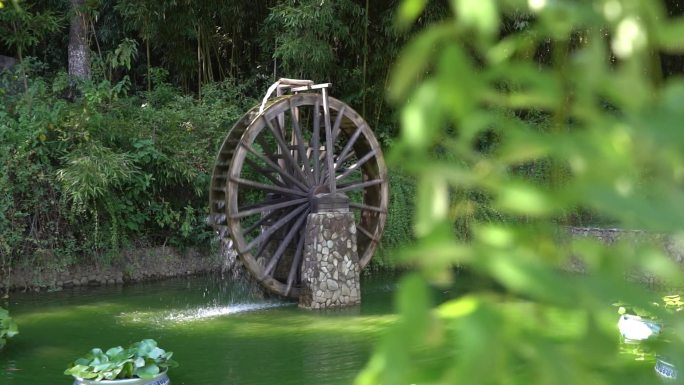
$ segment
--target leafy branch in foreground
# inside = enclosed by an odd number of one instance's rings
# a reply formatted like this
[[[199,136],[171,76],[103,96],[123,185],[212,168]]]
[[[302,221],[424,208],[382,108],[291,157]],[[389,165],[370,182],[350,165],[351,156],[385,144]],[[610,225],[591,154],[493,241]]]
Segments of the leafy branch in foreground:
[[[404,261],[420,268],[422,273],[405,278],[396,297],[401,319],[378,348],[356,383],[360,385],[421,383],[440,384],[653,384],[653,362],[637,361],[621,351],[613,303],[623,301],[637,307],[648,307],[653,294],[625,278],[636,270],[675,287],[683,285],[682,269],[654,242],[621,241],[609,246],[593,239],[570,237],[564,226],[566,215],[579,208],[589,209],[620,227],[681,238],[684,233],[684,169],[684,133],[680,126],[683,118],[684,80],[661,77],[657,52],[681,53],[684,49],[684,18],[667,18],[662,1],[617,0],[569,1],[453,0],[453,18],[427,28],[409,43],[395,66],[389,96],[402,106],[402,135],[390,155],[390,162],[401,165],[417,179],[415,230],[418,240],[415,246],[400,252]],[[433,308],[427,282],[449,285],[457,265],[495,283]],[[474,192],[506,221],[470,219],[458,228],[470,235],[466,238],[455,235],[454,222],[480,208],[480,201],[463,201]],[[675,332],[668,356],[682,357],[684,322],[679,316],[669,325]],[[404,26],[419,17],[425,1],[406,1]],[[541,163],[548,165],[548,176],[531,179],[525,171]],[[524,28],[503,32],[502,24],[526,14]],[[584,274],[572,274],[560,269],[578,257],[583,263]],[[531,115],[542,116],[549,122],[542,128],[525,118]],[[498,139],[484,151],[479,144],[484,136]],[[541,62],[536,54],[543,47],[552,53]]]
[[[17,325],[9,315],[8,311],[0,307],[0,348],[4,347],[6,343],[7,338],[10,338],[18,334],[18,329]]]

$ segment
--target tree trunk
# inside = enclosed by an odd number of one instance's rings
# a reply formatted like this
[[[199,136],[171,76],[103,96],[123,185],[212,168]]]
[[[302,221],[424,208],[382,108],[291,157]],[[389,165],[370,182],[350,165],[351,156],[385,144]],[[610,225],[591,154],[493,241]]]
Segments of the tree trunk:
[[[87,27],[85,17],[80,11],[84,4],[84,0],[70,0],[72,14],[70,23],[68,53],[68,70],[69,74],[81,79],[90,79],[90,71],[89,48],[87,42]]]
[[[151,57],[150,52],[149,37],[145,39],[146,48],[147,68],[147,88],[148,92],[151,91]]]
[[[368,49],[368,37],[369,15],[369,0],[366,0],[365,8],[364,31],[363,54],[363,67],[362,74],[363,72],[362,103],[362,116],[366,116],[366,105],[367,83],[367,71]],[[377,125],[375,128],[377,129]]]
[[[22,76],[25,92],[28,93],[28,85],[27,78],[25,70],[25,67],[22,65],[20,66],[21,70]],[[22,44],[17,44],[17,51],[18,63],[23,64]],[[14,31],[16,35],[18,29],[16,23],[13,22],[12,25]]]
[[[197,58],[198,66],[197,71],[198,69],[198,99],[201,99],[202,74],[201,47],[201,31],[198,25],[197,32]]]

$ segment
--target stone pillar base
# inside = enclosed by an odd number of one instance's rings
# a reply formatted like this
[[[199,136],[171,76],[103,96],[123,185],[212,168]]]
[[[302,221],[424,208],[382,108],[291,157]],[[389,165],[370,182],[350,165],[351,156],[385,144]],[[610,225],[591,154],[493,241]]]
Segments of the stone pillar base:
[[[301,274],[302,288],[299,301],[299,307],[309,309],[325,309],[349,306],[359,304],[361,299],[359,274],[360,270],[356,242],[356,228],[353,214],[349,212],[334,211],[309,214],[307,219],[304,246],[304,250]]]

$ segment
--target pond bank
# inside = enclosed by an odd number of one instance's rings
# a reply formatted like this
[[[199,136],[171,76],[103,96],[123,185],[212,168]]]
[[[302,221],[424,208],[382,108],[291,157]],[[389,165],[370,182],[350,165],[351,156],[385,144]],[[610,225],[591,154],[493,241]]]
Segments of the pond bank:
[[[78,286],[91,286],[120,285],[125,283],[146,282],[167,278],[228,271],[230,262],[217,251],[209,252],[201,252],[195,249],[178,250],[172,247],[150,247],[125,250],[114,258],[110,264],[90,265],[75,264],[59,268],[56,264],[45,267],[28,266],[24,267],[15,267],[9,272],[0,268],[0,295],[9,291],[51,291]],[[650,234],[643,231],[611,228],[568,227],[564,230],[573,238],[593,238],[609,244],[622,240],[628,240],[636,242],[655,241],[661,245],[666,253],[680,266],[684,269],[684,245],[671,237],[660,234]],[[576,273],[584,273],[586,269],[579,255],[562,269]],[[652,276],[642,274],[636,274],[630,278],[652,285],[657,283]],[[384,266],[390,271],[401,270],[400,266]]]
[[[676,237],[669,235],[658,233],[651,233],[640,230],[628,230],[616,228],[576,227],[568,227],[566,230],[572,238],[592,238],[609,245],[619,242],[630,242],[636,246],[642,243],[650,243],[656,245],[674,262],[682,269],[684,269],[684,243]],[[628,275],[628,279],[646,284],[650,286],[666,286],[667,283],[661,282],[652,274],[642,271],[633,271]],[[586,273],[586,267],[582,259],[581,255],[575,255],[571,262],[564,267],[565,270],[576,273]]]
[[[224,270],[224,259],[217,253],[210,254],[200,252],[194,248],[181,251],[171,247],[151,247],[128,250],[116,256],[110,264],[90,265],[76,264],[60,268],[56,266],[49,266],[42,268],[33,266],[27,267],[15,267],[10,271],[0,271],[0,292],[17,291],[52,291],[75,286],[91,286],[116,285],[133,282],[150,281],[166,278],[193,275],[220,271]]]

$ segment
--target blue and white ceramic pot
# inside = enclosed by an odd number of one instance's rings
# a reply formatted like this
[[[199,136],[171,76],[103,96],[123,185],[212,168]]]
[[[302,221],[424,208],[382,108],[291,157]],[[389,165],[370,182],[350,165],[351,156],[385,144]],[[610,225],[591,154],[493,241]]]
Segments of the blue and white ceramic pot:
[[[677,368],[670,361],[665,358],[661,357],[657,357],[655,368],[656,374],[660,377],[667,380],[677,380]]]
[[[161,373],[155,377],[150,379],[144,379],[138,378],[128,379],[106,380],[97,381],[77,378],[73,384],[74,385],[170,385],[171,383],[166,371]]]

